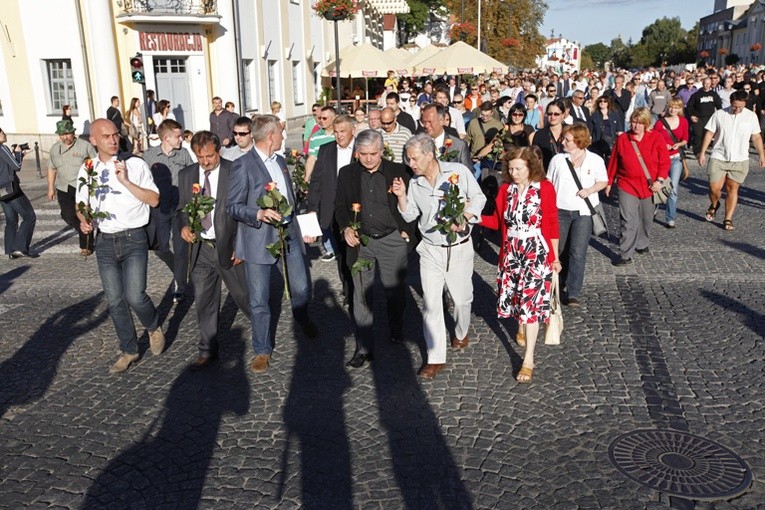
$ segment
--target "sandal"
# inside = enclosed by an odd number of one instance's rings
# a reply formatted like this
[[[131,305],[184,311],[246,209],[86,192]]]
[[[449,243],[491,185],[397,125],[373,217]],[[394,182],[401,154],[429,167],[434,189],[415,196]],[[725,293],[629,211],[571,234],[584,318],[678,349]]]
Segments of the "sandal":
[[[714,220],[714,217],[720,205],[720,204],[719,200],[716,205],[712,205],[711,203],[705,215],[706,221],[710,222]]]
[[[533,373],[533,367],[522,366],[517,375],[516,380],[519,383],[530,383],[532,379]],[[522,376],[527,378],[521,379]]]
[[[519,328],[517,332],[516,337],[515,339],[517,344],[521,347],[525,347],[526,345],[525,331],[521,325],[519,325]]]
[[[735,226],[733,224],[732,220],[728,219],[725,219],[723,223],[723,228],[727,231],[731,231],[735,230]]]

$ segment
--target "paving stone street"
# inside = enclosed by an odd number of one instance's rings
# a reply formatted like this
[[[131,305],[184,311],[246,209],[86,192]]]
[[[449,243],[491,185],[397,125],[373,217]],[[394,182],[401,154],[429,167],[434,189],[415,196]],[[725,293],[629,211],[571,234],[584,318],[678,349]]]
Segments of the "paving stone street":
[[[473,315],[467,351],[447,353],[447,367],[432,382],[419,381],[416,374],[423,361],[421,294],[416,258],[411,259],[404,346],[390,343],[381,293],[377,298],[375,359],[370,366],[354,370],[344,365],[354,352],[353,327],[342,299],[335,263],[320,262],[317,248],[309,248],[314,297],[309,310],[321,333],[317,340],[308,340],[293,324],[289,308],[273,314],[276,346],[270,370],[261,375],[249,371],[251,326],[229,298],[224,306],[221,357],[211,368],[195,373],[186,368],[197,354],[196,313],[192,298],[173,306],[170,269],[154,254],[150,254],[148,292],[159,309],[169,345],[160,357],[151,354],[145,332],[139,340],[143,358],[124,375],[109,374],[119,346],[101,288],[95,257],[80,258],[76,236],[60,220],[57,202],[47,202],[45,180],[38,178],[33,156],[23,165],[22,186],[38,212],[34,244],[41,258],[0,261],[0,508],[428,509],[670,509],[669,498],[624,477],[609,460],[609,444],[620,434],[640,429],[674,428],[715,441],[736,452],[750,466],[755,481],[743,496],[696,508],[741,509],[765,508],[765,177],[755,160],[741,195],[733,233],[722,230],[722,207],[713,224],[703,220],[708,203],[705,171],[690,161],[692,177],[681,185],[677,229],[664,229],[662,211],[653,226],[650,251],[625,268],[611,266],[618,215],[614,198],[604,205],[612,228],[612,242],[592,238],[581,309],[564,308],[565,328],[560,346],[538,345],[533,382],[526,386],[515,382],[523,351],[514,343],[515,323],[497,319],[494,283],[497,260],[496,237],[490,237],[475,258]],[[283,287],[275,272],[272,282],[272,310],[278,310]]]

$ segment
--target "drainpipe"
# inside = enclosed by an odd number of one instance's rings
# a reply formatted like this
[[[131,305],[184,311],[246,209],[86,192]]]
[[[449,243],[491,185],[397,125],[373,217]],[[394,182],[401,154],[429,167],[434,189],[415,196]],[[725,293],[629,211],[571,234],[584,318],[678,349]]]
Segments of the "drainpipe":
[[[89,111],[89,119],[91,123],[96,118],[93,99],[92,97],[91,78],[88,53],[87,48],[84,31],[81,7],[81,0],[75,0],[78,25],[79,27],[80,44],[83,57],[83,62],[85,74],[86,92],[86,101]]]
[[[242,51],[241,32],[240,21],[239,0],[232,0],[232,6],[234,21],[235,53],[237,73],[237,79],[239,94],[239,100],[240,110],[243,115],[246,113],[244,83],[244,71],[242,57]]]

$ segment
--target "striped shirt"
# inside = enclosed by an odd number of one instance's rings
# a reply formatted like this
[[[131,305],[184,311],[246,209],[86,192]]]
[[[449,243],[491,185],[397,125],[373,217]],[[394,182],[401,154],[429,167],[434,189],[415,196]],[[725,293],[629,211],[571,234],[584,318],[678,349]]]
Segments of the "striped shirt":
[[[397,123],[396,126],[392,133],[387,132],[381,128],[377,130],[382,134],[385,145],[386,143],[393,152],[394,159],[392,160],[397,163],[403,163],[403,157],[404,145],[412,136],[411,130]]]

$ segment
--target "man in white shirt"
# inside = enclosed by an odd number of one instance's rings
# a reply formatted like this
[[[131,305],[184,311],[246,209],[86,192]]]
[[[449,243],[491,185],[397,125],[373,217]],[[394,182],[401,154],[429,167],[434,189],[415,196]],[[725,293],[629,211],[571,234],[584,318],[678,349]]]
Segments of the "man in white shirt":
[[[725,218],[723,224],[725,230],[731,231],[735,229],[732,218],[737,205],[739,187],[744,182],[749,170],[749,139],[753,142],[759,156],[759,167],[765,167],[765,153],[758,119],[755,113],[746,108],[747,92],[740,90],[731,94],[729,111],[717,110],[706,124],[704,137],[698,157],[699,166],[704,166],[706,159],[705,152],[717,132],[717,140],[712,151],[707,169],[709,181],[709,190],[710,206],[706,213],[706,220],[712,222],[721,198],[723,184],[726,188]]]
[[[91,219],[78,212],[82,231],[86,234],[98,229],[95,251],[104,292],[120,344],[121,355],[109,371],[114,373],[126,371],[139,357],[136,331],[131,313],[131,309],[148,332],[151,352],[157,356],[164,350],[165,338],[159,324],[159,313],[146,293],[148,250],[146,228],[149,218],[149,208],[158,206],[160,196],[148,166],[141,158],[133,157],[120,161],[116,158],[119,148],[120,133],[109,119],[97,119],[91,126],[90,142],[98,149],[98,157],[92,161],[92,169],[87,169],[83,163],[77,179],[83,178],[89,183],[95,180],[93,197],[89,191],[90,186],[82,186],[77,193],[77,201],[90,205],[95,219]]]
[[[394,179],[391,190],[397,198],[399,211],[405,223],[417,220],[422,239],[416,249],[420,256],[420,274],[423,291],[423,330],[428,353],[427,362],[419,374],[422,379],[432,379],[444,368],[446,355],[446,330],[442,297],[444,286],[449,290],[454,303],[455,334],[451,342],[454,349],[464,349],[469,345],[468,333],[473,295],[472,279],[474,251],[470,236],[470,225],[479,223],[486,198],[468,167],[460,163],[440,162],[436,157],[436,144],[430,136],[425,133],[413,136],[404,147],[409,163],[415,175],[407,189],[402,179]],[[464,214],[466,222],[461,225],[453,225],[451,230],[457,233],[456,241],[449,243],[446,236],[436,229],[443,203],[440,199],[449,185],[451,179],[456,179],[460,196],[465,202]]]

